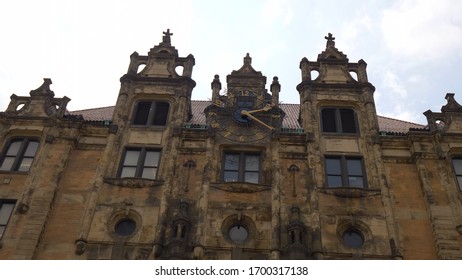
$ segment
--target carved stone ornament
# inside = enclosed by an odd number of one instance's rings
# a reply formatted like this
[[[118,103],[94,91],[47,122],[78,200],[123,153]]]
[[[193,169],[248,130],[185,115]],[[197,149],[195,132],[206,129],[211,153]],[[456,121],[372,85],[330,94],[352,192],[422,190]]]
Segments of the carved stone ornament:
[[[85,252],[87,244],[86,240],[80,239],[75,242],[75,252],[77,255],[81,255]]]
[[[161,185],[165,182],[164,181],[158,180],[154,180],[142,178],[120,178],[104,177],[104,182],[108,184],[113,185],[124,187],[135,188],[152,187],[156,187]]]
[[[344,187],[341,187],[337,188],[323,188],[318,190],[322,193],[338,196],[338,197],[353,198],[367,197],[371,196],[380,195],[381,192],[380,189],[370,189],[362,188]]]
[[[211,187],[224,191],[228,192],[247,193],[261,192],[264,191],[271,190],[271,187],[267,185],[262,185],[249,183],[239,182],[226,182],[224,183],[213,183],[212,182]]]

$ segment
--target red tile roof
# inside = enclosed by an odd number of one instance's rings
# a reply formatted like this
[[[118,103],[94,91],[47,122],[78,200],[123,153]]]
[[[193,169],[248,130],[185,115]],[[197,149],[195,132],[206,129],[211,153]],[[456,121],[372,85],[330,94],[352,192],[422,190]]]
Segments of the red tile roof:
[[[422,129],[426,126],[419,124],[381,116],[378,116],[379,127],[380,131],[391,132],[404,133],[408,132],[410,128],[415,128]],[[69,113],[73,115],[81,115],[85,120],[92,121],[96,121],[111,120],[114,109],[114,106],[105,107],[74,111]],[[283,127],[293,129],[301,128],[298,122],[300,104],[280,104],[280,108],[286,113],[286,115],[283,121]],[[205,124],[206,122],[204,111],[205,108],[211,104],[211,101],[202,101],[192,100],[192,112],[193,116],[189,123],[192,124]]]

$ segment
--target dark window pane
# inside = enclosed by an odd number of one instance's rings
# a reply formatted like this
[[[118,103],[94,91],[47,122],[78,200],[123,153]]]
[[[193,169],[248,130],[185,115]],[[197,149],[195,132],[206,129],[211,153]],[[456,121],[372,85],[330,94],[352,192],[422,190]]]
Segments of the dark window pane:
[[[350,176],[349,179],[349,186],[352,187],[364,187],[363,177],[362,179],[362,177],[358,177]]]
[[[260,157],[257,155],[246,155],[245,160],[245,170],[248,171],[259,171],[260,167],[259,169]]]
[[[144,165],[146,167],[157,167],[158,165],[160,153],[156,151],[147,151],[146,153]]]
[[[362,160],[360,159],[347,159],[347,165],[348,175],[358,176],[362,176]]]
[[[249,183],[253,183],[257,184],[259,181],[259,173],[257,172],[246,172],[245,175],[244,181]]]
[[[18,166],[17,171],[25,172],[29,171],[33,161],[33,158],[23,158],[21,161],[20,165]]]
[[[462,175],[462,159],[460,159],[456,158],[458,159],[453,159],[453,164],[455,172],[458,175]]]
[[[326,162],[326,170],[327,174],[332,175],[339,175],[342,173],[341,170],[341,161],[340,159],[332,158],[326,158],[325,164]]]
[[[224,169],[227,170],[238,170],[239,168],[239,155],[237,154],[226,154],[225,157],[225,165]]]
[[[121,173],[121,178],[130,177],[135,177],[136,171],[136,167],[123,167]]]
[[[0,225],[5,225],[7,224],[14,207],[15,204],[13,203],[2,203],[0,207]]]
[[[157,168],[144,168],[141,176],[142,178],[151,179],[155,179],[156,177]]]
[[[137,166],[138,162],[138,160],[140,152],[139,150],[127,150],[125,156],[124,162],[124,166]]]
[[[166,124],[169,108],[169,104],[166,102],[157,102],[156,105],[155,111],[152,123],[154,125],[164,125]]]
[[[327,176],[327,183],[328,187],[341,187],[343,186],[342,181],[342,177],[340,176],[334,176],[331,175]]]
[[[351,109],[338,109],[340,110],[340,114],[342,127],[342,132],[345,133],[356,133],[356,127],[355,122],[354,111]]]
[[[131,219],[125,219],[120,221],[116,224],[114,229],[117,234],[121,236],[128,236],[133,233],[136,229],[136,222]]]
[[[6,228],[6,226],[0,225],[0,239],[1,239],[3,235]]]
[[[9,146],[8,150],[6,154],[8,156],[15,156],[17,155],[21,145],[23,141],[23,140],[15,141],[13,141]]]
[[[14,157],[6,157],[6,159],[5,157],[1,166],[0,165],[0,170],[5,171],[11,171],[12,167],[14,163],[15,159]]]
[[[151,107],[151,103],[153,102],[139,102],[136,109],[135,116],[133,122],[133,124],[140,125],[146,125],[148,121],[149,114]]]
[[[459,188],[462,192],[462,176],[457,176],[458,186],[459,184]]]
[[[322,126],[323,132],[337,132],[336,123],[335,109],[333,108],[326,108],[322,110]]]
[[[229,230],[228,235],[231,240],[235,242],[240,243],[244,242],[247,238],[248,237],[248,233],[247,229],[242,226],[241,226],[237,225],[239,226],[234,226]]]
[[[24,154],[25,157],[34,157],[37,151],[39,144],[39,142],[35,141],[30,141],[28,144],[27,148]]]
[[[225,171],[224,174],[224,181],[227,182],[237,182],[238,180],[238,172],[236,171]]]
[[[343,236],[343,240],[346,245],[353,248],[359,248],[363,246],[364,242],[364,240],[361,234],[355,230],[348,230],[344,232]]]

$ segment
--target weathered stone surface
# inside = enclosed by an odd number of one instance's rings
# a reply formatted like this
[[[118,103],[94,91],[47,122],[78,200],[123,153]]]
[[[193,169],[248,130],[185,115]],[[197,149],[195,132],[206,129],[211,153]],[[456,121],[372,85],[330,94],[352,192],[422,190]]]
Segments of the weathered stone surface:
[[[181,57],[171,43],[171,32],[167,29],[160,43],[152,48],[147,55],[132,54],[128,71],[121,79],[121,89],[110,120],[102,115],[94,119],[66,114],[67,97],[57,98],[50,88],[51,80],[45,79],[44,84],[24,97],[13,95],[6,111],[0,114],[0,138],[4,157],[12,139],[38,139],[40,145],[28,172],[9,170],[0,171],[0,200],[15,201],[16,205],[1,240],[0,259],[462,259],[462,197],[451,158],[462,156],[462,108],[450,93],[440,113],[427,111],[428,128],[421,125],[419,130],[395,133],[380,132],[373,96],[375,88],[367,81],[366,64],[363,60],[353,63],[336,47],[332,33],[327,36],[326,48],[314,62],[304,58],[300,63],[302,78],[299,85],[300,103],[296,110],[284,112],[281,108],[293,108],[279,104],[282,82],[275,76],[267,91],[265,75],[253,68],[249,53],[244,57],[243,66],[226,77],[226,94],[220,93],[222,85],[217,74],[212,81],[211,102],[198,102],[202,109],[193,116],[191,97],[195,82],[191,77],[195,61],[193,56]],[[165,124],[133,125],[139,101],[167,102],[169,106]],[[156,178],[121,178],[122,168],[156,169]],[[147,151],[160,151],[158,164],[150,164],[150,159],[125,155],[126,148],[139,149],[141,154]],[[337,113],[332,119],[335,131],[324,132],[322,108],[334,108]],[[337,170],[327,166],[326,156],[343,159]],[[355,234],[363,239],[363,244],[348,244],[346,233]],[[341,187],[330,187],[326,177],[337,178],[344,175]],[[345,134],[342,127],[351,124],[342,119],[350,110],[353,130]],[[238,162],[225,161],[225,153],[239,155]],[[144,111],[147,119],[152,119],[156,106]],[[362,166],[349,166],[347,160],[360,160]],[[244,182],[246,177],[232,177],[235,173],[250,176],[254,181]],[[258,162],[248,161],[247,155],[258,155]],[[364,182],[362,188],[351,184],[360,179]],[[282,120],[290,114],[297,116],[289,122]],[[248,104],[254,102],[267,106],[255,108]],[[262,132],[274,125],[266,138]],[[311,78],[311,71],[319,72],[316,79]],[[221,131],[225,124],[235,128]],[[183,67],[183,73],[176,72],[179,66]],[[284,123],[295,127],[278,127]]]

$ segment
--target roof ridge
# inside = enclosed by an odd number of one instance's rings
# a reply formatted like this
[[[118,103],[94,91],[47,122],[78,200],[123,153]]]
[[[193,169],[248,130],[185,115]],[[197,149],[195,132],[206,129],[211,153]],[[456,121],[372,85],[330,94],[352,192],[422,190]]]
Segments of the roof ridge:
[[[377,115],[377,117],[380,117],[396,121],[403,122],[415,125],[421,126],[425,126],[426,125],[415,123],[416,122],[405,121],[407,120],[402,120],[398,119],[385,116]]]
[[[92,110],[101,109],[113,107],[115,107],[115,105],[110,105],[112,106],[107,106],[92,108],[85,109],[75,110],[69,111],[70,113],[80,111],[88,111]]]

